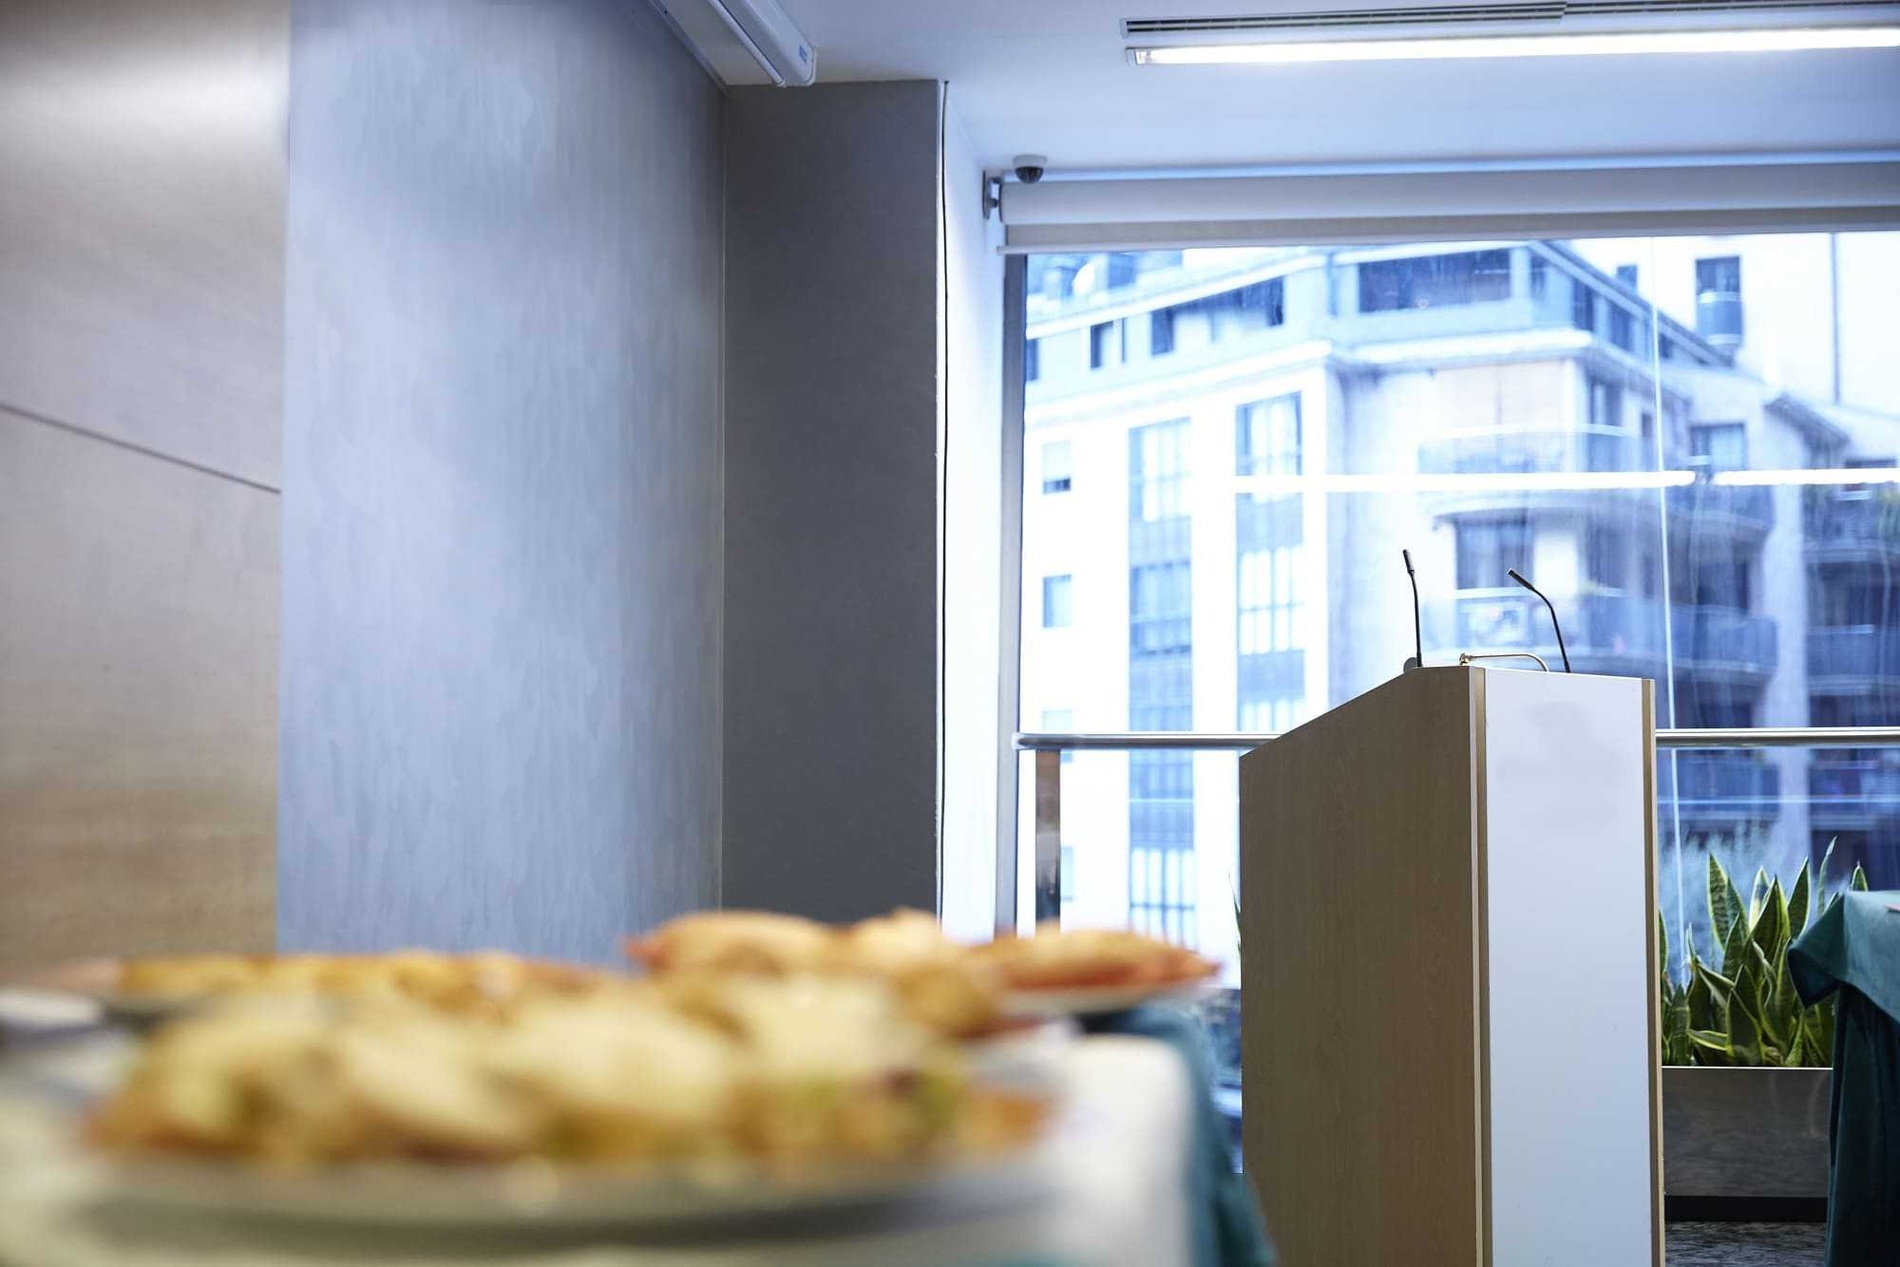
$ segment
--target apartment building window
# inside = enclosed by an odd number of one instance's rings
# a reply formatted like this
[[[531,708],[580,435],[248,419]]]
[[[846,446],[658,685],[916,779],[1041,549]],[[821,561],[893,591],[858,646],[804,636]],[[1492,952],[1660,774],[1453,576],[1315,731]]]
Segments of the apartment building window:
[[[1619,428],[1623,426],[1623,391],[1621,385],[1601,378],[1592,378],[1589,382],[1589,421],[1591,426],[1602,428]]]
[[[1233,297],[1235,307],[1254,323],[1267,328],[1278,327],[1285,322],[1284,281],[1278,277],[1250,284],[1230,293]]]
[[[1024,373],[1025,381],[1029,383],[1036,382],[1040,376],[1040,339],[1027,339],[1024,346]]]
[[[1042,624],[1045,629],[1070,628],[1073,621],[1072,598],[1073,576],[1069,574],[1044,576],[1042,583]]]
[[[1300,394],[1293,393],[1239,406],[1236,422],[1237,475],[1298,476],[1301,472],[1302,423]]]
[[[1041,728],[1044,732],[1053,734],[1072,733],[1074,729],[1074,721],[1073,710],[1065,708],[1059,709],[1043,709],[1041,715]],[[1072,750],[1065,749],[1060,752],[1060,763],[1067,764],[1072,762],[1074,754]]]
[[[1722,256],[1696,260],[1696,331],[1703,337],[1718,346],[1733,347],[1741,342],[1744,330],[1741,290],[1741,262],[1739,256]]]
[[[1242,656],[1300,649],[1300,609],[1301,605],[1300,566],[1301,546],[1280,546],[1243,552],[1238,560],[1238,648]]]
[[[1191,563],[1185,558],[1163,562],[1143,564],[1130,568],[1130,647],[1132,655],[1156,655],[1191,651]]]
[[[1710,295],[1739,295],[1741,291],[1741,262],[1738,256],[1719,257],[1698,259],[1695,265],[1698,297]]]
[[[1443,307],[1510,298],[1510,252],[1506,249],[1443,255],[1433,255],[1362,263],[1358,266],[1359,310],[1364,313]]]
[[[1125,322],[1118,320],[1094,324],[1090,329],[1090,367],[1096,370],[1125,361]]]
[[[1572,303],[1572,323],[1576,328],[1587,332],[1595,330],[1596,296],[1592,288],[1582,280],[1573,281],[1574,288]]]
[[[1630,533],[1623,525],[1595,524],[1589,531],[1587,538],[1588,574],[1594,583],[1607,589],[1622,590],[1628,586],[1631,558]]]
[[[1545,298],[1548,290],[1549,265],[1547,259],[1540,253],[1534,250],[1530,253],[1529,264],[1529,287],[1531,299],[1538,300]]]
[[[1633,293],[1638,290],[1639,282],[1639,267],[1635,264],[1628,263],[1616,265],[1615,274],[1618,283]]]
[[[1609,341],[1616,347],[1626,352],[1635,353],[1635,319],[1632,313],[1620,304],[1612,303],[1609,307]]]
[[[1748,465],[1748,449],[1746,425],[1739,422],[1693,424],[1689,431],[1690,451],[1698,465],[1711,472],[1746,470]]]
[[[1504,588],[1511,585],[1508,570],[1526,571],[1529,567],[1531,532],[1528,514],[1516,514],[1485,520],[1467,520],[1456,524],[1456,584],[1460,590]]]
[[[1041,488],[1044,495],[1068,492],[1072,487],[1072,446],[1069,440],[1047,442],[1042,446]]]
[[[1176,308],[1169,307],[1155,310],[1150,315],[1150,356],[1161,356],[1173,352],[1175,345]]]
[[[1184,517],[1187,512],[1187,447],[1189,423],[1186,418],[1139,427],[1130,431],[1130,462],[1131,520],[1148,523]]]
[[[1129,754],[1130,851],[1129,856],[1129,927],[1182,944],[1195,945],[1198,934],[1195,924],[1197,878],[1194,866],[1194,789],[1192,752],[1148,751]]]

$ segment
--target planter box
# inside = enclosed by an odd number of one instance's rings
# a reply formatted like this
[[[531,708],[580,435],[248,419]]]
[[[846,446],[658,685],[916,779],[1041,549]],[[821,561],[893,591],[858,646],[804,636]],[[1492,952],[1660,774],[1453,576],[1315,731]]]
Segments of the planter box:
[[[1662,1079],[1664,1186],[1668,1196],[1748,1198],[1826,1198],[1829,1170],[1828,1129],[1831,1071],[1825,1068],[1728,1068],[1664,1067]]]

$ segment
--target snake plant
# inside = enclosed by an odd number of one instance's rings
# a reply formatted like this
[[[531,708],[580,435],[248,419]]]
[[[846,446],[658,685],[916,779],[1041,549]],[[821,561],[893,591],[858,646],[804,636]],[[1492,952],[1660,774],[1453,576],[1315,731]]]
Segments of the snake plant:
[[[1831,1063],[1835,1006],[1830,1000],[1814,1008],[1803,1007],[1794,989],[1787,962],[1788,945],[1840,895],[1826,896],[1826,869],[1833,850],[1831,843],[1818,868],[1805,863],[1789,890],[1758,869],[1746,906],[1726,870],[1713,855],[1707,861],[1707,903],[1720,958],[1718,967],[1703,959],[1691,943],[1684,982],[1671,975],[1668,931],[1659,918],[1663,1063],[1674,1065],[1727,1066],[1817,1066]],[[1868,880],[1858,863],[1849,882],[1852,888],[1865,891]]]

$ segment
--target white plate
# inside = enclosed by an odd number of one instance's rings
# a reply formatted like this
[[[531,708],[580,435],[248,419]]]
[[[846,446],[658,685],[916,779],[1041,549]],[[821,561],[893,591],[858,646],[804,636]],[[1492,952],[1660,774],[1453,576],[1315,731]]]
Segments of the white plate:
[[[1125,1010],[1144,1003],[1165,1000],[1188,1000],[1199,996],[1214,982],[1198,978],[1188,982],[1024,991],[1011,992],[1003,1001],[1004,1014],[1014,1018],[1042,1019],[1094,1015]]]
[[[1035,1146],[1000,1158],[968,1159],[949,1163],[832,1167],[791,1179],[743,1169],[632,1173],[568,1168],[533,1162],[500,1167],[381,1163],[346,1166],[303,1174],[276,1175],[239,1163],[157,1160],[108,1167],[105,1199],[199,1214],[257,1217],[341,1225],[484,1229],[640,1228],[846,1210],[924,1200],[1013,1202],[1041,1189]]]

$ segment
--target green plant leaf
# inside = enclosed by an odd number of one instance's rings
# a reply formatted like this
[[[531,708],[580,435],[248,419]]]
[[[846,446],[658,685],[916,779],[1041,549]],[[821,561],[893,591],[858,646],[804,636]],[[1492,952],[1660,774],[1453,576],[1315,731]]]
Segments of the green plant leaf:
[[[1810,869],[1805,863],[1798,874],[1787,900],[1788,925],[1790,939],[1796,938],[1805,930],[1810,902]]]
[[[1827,874],[1831,860],[1838,838],[1831,838],[1816,869],[1815,893],[1818,895],[1827,893]]]
[[[1861,893],[1868,891],[1868,879],[1860,863],[1857,862],[1850,879],[1850,888]]]
[[[1772,966],[1785,950],[1789,940],[1789,914],[1786,900],[1778,879],[1771,882],[1751,931],[1749,940],[1766,962],[1768,969],[1763,982],[1772,982]]]
[[[1711,853],[1707,859],[1706,874],[1707,899],[1713,934],[1719,945],[1725,941],[1731,929],[1743,914],[1739,895],[1727,873],[1715,856]]]

